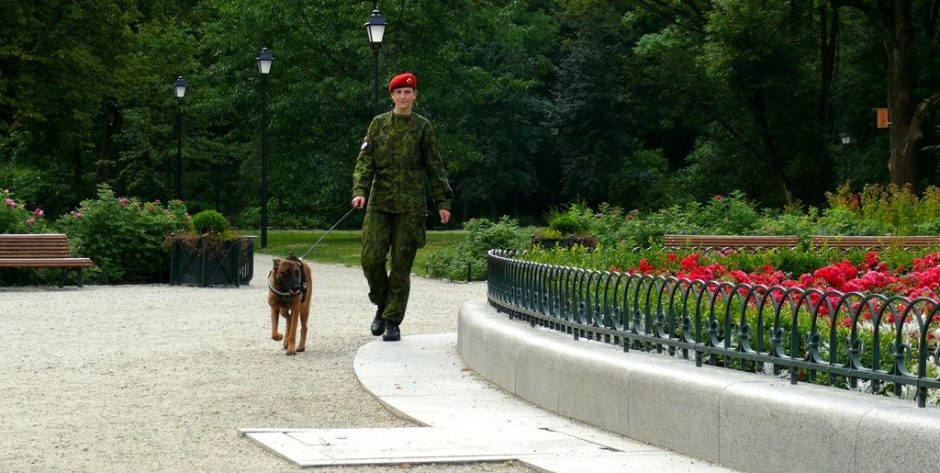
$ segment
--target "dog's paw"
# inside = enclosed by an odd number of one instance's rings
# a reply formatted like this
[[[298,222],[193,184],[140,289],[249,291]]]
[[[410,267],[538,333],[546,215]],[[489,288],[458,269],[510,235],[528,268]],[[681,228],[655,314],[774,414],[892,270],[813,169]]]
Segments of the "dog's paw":
[[[280,341],[284,338],[283,337],[280,333],[271,336],[272,340],[276,341]]]
[[[303,352],[305,351],[305,347],[301,347],[297,348],[296,352]]]
[[[287,356],[293,356],[297,354],[295,353],[297,352],[288,350],[286,353]]]

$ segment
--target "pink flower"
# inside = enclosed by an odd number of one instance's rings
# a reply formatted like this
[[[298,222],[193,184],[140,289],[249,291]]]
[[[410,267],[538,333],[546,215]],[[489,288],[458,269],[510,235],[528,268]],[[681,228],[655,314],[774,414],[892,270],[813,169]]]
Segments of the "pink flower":
[[[127,206],[128,202],[129,204],[129,199],[125,197],[120,197],[118,200],[119,204],[123,207]]]
[[[8,207],[13,208],[17,205],[16,204],[15,201],[9,198],[5,198],[5,203]]]
[[[28,226],[32,226],[34,225],[36,221],[36,217],[34,216],[32,216],[27,219],[26,223]]]
[[[43,209],[40,208],[36,208],[33,213],[34,216],[37,217],[42,217],[44,216],[44,212]]]

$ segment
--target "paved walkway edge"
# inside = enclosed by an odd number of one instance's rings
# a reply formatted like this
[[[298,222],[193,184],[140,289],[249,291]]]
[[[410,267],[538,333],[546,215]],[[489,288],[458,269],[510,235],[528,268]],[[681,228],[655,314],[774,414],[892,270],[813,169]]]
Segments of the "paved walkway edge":
[[[914,402],[845,391],[834,388],[804,384],[793,386],[788,381],[707,366],[698,368],[691,362],[632,351],[627,354],[617,347],[583,340],[578,341],[559,333],[537,328],[499,313],[483,299],[466,302],[460,307],[458,325],[458,350],[465,363],[483,377],[506,390],[545,409],[615,433],[735,469],[757,473],[835,471],[872,472],[920,472],[934,469],[940,462],[940,451],[931,439],[940,438],[940,408],[917,408]]]

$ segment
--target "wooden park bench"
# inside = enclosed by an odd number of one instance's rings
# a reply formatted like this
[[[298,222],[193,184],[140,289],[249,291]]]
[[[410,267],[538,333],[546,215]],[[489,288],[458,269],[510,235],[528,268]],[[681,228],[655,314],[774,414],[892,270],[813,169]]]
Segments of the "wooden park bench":
[[[796,236],[766,236],[732,235],[693,235],[665,234],[663,240],[665,249],[694,249],[703,251],[744,250],[754,251],[763,249],[778,248],[796,248],[800,246],[800,239]]]
[[[815,235],[810,237],[811,247],[816,250],[827,248],[832,249],[874,249],[895,248],[906,249],[930,247],[940,247],[940,236],[856,236],[834,235]]]
[[[80,288],[83,284],[84,268],[92,265],[92,259],[71,256],[67,236],[63,234],[0,234],[0,268],[65,268],[60,286],[64,285],[68,271],[73,270],[79,271],[77,283]]]

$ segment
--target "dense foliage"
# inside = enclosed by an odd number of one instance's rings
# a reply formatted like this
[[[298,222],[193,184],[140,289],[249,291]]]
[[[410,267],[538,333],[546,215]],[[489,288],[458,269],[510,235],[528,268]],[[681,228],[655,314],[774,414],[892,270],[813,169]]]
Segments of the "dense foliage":
[[[158,201],[144,202],[132,198],[118,197],[108,186],[100,186],[97,198],[84,200],[78,208],[62,216],[56,223],[57,228],[69,235],[70,240],[76,247],[76,254],[91,258],[95,265],[89,272],[93,280],[101,280],[109,282],[153,282],[168,279],[164,276],[169,267],[169,255],[163,246],[167,235],[184,232],[192,228],[190,218],[180,201],[172,201],[165,205]]]
[[[505,216],[495,222],[485,218],[473,219],[464,223],[463,227],[467,232],[467,236],[456,246],[448,248],[430,255],[425,263],[427,274],[432,277],[469,281],[486,279],[486,253],[493,248],[522,248],[528,243],[529,235],[525,230],[519,228],[517,221]]]
[[[780,211],[769,209],[760,210],[738,190],[726,196],[717,195],[705,203],[692,202],[670,206],[653,212],[625,211],[605,203],[595,210],[581,202],[550,211],[546,217],[547,227],[532,229],[520,228],[515,220],[505,217],[496,223],[484,219],[469,221],[465,227],[469,233],[461,248],[433,255],[429,268],[431,276],[465,279],[469,269],[473,279],[486,279],[485,262],[482,256],[489,249],[528,250],[541,256],[539,260],[566,266],[599,269],[673,268],[678,258],[690,255],[690,251],[668,253],[661,251],[663,234],[743,235],[791,235],[800,237],[803,247],[791,249],[782,248],[764,252],[704,256],[703,261],[720,258],[725,267],[757,272],[768,266],[799,275],[827,265],[844,256],[857,265],[867,256],[862,249],[846,251],[808,251],[811,235],[940,235],[940,189],[930,186],[922,195],[894,186],[869,185],[857,192],[847,185],[828,195],[825,209],[791,207]],[[895,248],[882,251],[883,260],[894,267],[912,267],[914,258],[925,255],[929,250],[910,252]]]
[[[580,229],[595,236],[601,244],[608,247],[623,246],[628,248],[661,246],[663,234],[748,235],[796,235],[807,241],[810,235],[940,235],[940,189],[930,186],[920,196],[905,187],[870,185],[857,192],[846,184],[833,193],[826,193],[826,206],[821,209],[815,207],[803,208],[793,206],[781,210],[761,209],[741,192],[733,191],[728,195],[716,195],[704,203],[691,202],[669,206],[652,212],[624,211],[619,207],[603,204],[595,210],[581,203],[571,204],[564,211],[554,210],[548,222],[565,222],[565,229]]]
[[[737,189],[760,207],[825,203],[825,193],[848,179],[855,183],[911,182],[917,192],[940,182],[939,135],[935,110],[940,84],[937,0],[706,1],[544,0],[452,2],[403,0],[377,2],[390,24],[378,57],[380,84],[399,71],[412,70],[422,81],[416,111],[432,119],[456,194],[455,221],[509,214],[527,223],[537,220],[550,208],[574,202],[628,209],[682,208]],[[237,0],[32,2],[0,1],[0,185],[51,215],[62,215],[93,196],[99,183],[143,201],[182,199],[192,212],[215,209],[243,227],[259,224],[261,81],[253,60],[264,45],[276,58],[268,83],[270,222],[277,227],[325,227],[348,207],[351,167],[373,109],[370,49],[362,24],[376,2],[290,2]],[[173,195],[177,136],[182,138],[182,196]],[[892,129],[876,130],[872,108],[891,106]],[[171,84],[181,74],[190,84],[184,99],[177,104]],[[387,98],[380,94],[380,111],[388,107]]]

